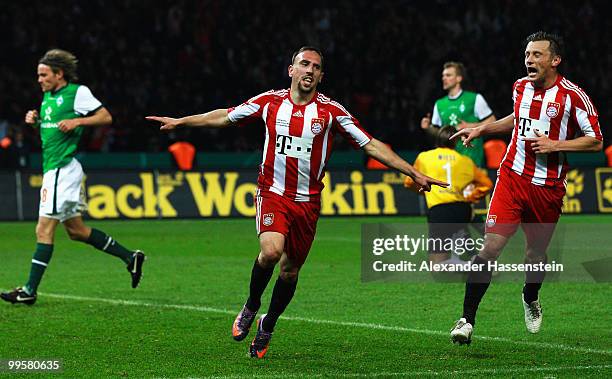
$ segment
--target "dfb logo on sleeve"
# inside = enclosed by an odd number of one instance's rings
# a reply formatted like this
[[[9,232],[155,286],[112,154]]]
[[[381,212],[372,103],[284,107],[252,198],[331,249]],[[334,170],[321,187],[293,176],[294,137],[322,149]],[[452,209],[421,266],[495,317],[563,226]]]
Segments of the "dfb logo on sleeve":
[[[269,226],[273,224],[274,220],[274,214],[272,213],[268,213],[263,215],[263,225],[265,226]]]

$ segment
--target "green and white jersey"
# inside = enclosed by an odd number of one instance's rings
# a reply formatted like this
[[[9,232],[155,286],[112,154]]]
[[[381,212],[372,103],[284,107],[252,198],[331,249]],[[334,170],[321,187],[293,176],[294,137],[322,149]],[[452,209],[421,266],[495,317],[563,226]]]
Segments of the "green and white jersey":
[[[439,99],[435,102],[431,124],[439,127],[449,125],[456,126],[462,121],[473,123],[482,121],[492,115],[493,113],[483,96],[480,94],[468,91],[461,91],[457,96],[452,98],[448,96]],[[456,148],[458,152],[471,158],[477,166],[483,167],[484,163],[483,139],[479,138],[472,141],[473,148],[464,147],[462,143],[457,143]]]
[[[102,107],[101,102],[93,96],[89,88],[83,85],[70,83],[56,91],[45,92],[40,110],[40,133],[42,142],[43,172],[62,167],[68,164],[75,155],[83,130],[83,126],[78,127],[69,132],[65,133],[58,129],[58,123],[63,120],[86,116]]]

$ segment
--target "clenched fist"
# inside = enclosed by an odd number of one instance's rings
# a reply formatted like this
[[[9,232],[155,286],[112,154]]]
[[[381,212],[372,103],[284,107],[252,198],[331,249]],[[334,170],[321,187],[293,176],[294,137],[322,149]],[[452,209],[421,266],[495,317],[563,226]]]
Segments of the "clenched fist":
[[[25,122],[28,124],[33,124],[37,123],[39,119],[39,115],[37,110],[31,110],[27,112],[25,118]]]

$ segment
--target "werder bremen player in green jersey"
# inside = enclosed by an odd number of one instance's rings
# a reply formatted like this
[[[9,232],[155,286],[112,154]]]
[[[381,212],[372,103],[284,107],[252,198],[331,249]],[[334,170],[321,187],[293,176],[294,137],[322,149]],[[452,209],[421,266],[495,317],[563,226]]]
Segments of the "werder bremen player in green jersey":
[[[140,280],[145,256],[140,250],[130,251],[102,231],[86,226],[80,213],[86,210],[85,198],[82,183],[84,175],[81,165],[75,158],[77,147],[84,128],[111,124],[113,118],[86,86],[74,83],[77,79],[77,59],[72,53],[62,50],[54,49],[49,51],[41,58],[37,69],[38,81],[44,94],[40,112],[31,109],[26,115],[25,122],[39,128],[42,142],[43,169],[44,175],[40,195],[39,217],[36,229],[37,245],[32,261],[29,279],[25,286],[0,294],[3,300],[13,303],[35,304],[37,297],[37,289],[52,256],[55,230],[60,222],[64,224],[65,229],[72,240],[84,242],[124,261],[131,276],[132,287],[136,289]]]
[[[428,115],[421,120],[421,127],[431,132],[439,130],[439,127],[450,125],[458,129],[473,128],[496,120],[495,116],[482,95],[477,93],[463,90],[461,84],[465,76],[465,69],[463,64],[459,62],[448,62],[444,64],[442,76],[443,89],[448,92],[447,96],[438,99],[435,103],[433,112],[433,116]],[[458,152],[471,158],[477,166],[484,167],[484,155],[482,138],[479,138],[472,141],[473,147],[466,147],[459,143],[455,146]],[[431,128],[432,125],[438,127],[435,129]]]

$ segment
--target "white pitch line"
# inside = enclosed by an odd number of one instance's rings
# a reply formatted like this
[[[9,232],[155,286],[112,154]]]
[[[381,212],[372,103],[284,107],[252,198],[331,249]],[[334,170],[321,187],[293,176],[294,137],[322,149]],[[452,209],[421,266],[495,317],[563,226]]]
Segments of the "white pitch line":
[[[612,365],[593,365],[591,366],[567,366],[545,367],[502,368],[484,369],[457,370],[437,371],[429,370],[401,372],[384,372],[362,373],[350,373],[342,374],[338,373],[330,374],[307,374],[309,373],[295,374],[288,373],[282,374],[258,375],[246,376],[248,378],[267,378],[271,379],[282,378],[307,378],[334,377],[354,378],[365,377],[400,377],[423,376],[444,376],[444,377],[456,375],[485,374],[509,374],[533,372],[551,372],[567,370],[584,370],[611,369]],[[228,376],[209,376],[204,378],[211,379],[230,379],[245,378],[244,375],[230,375]]]
[[[38,293],[41,295],[53,298],[106,303],[118,305],[125,305],[173,309],[222,314],[235,315],[237,311],[201,306],[196,306],[176,304],[166,304],[150,303],[138,301],[92,297],[47,293]],[[397,326],[390,326],[371,323],[349,322],[308,318],[293,316],[281,316],[282,319],[293,321],[297,321],[310,323],[342,326],[371,329],[420,334],[449,337],[448,332],[433,330],[409,328]],[[604,350],[550,343],[514,340],[508,338],[488,336],[474,336],[473,339],[500,342],[518,345],[577,352],[612,355],[612,350]]]

